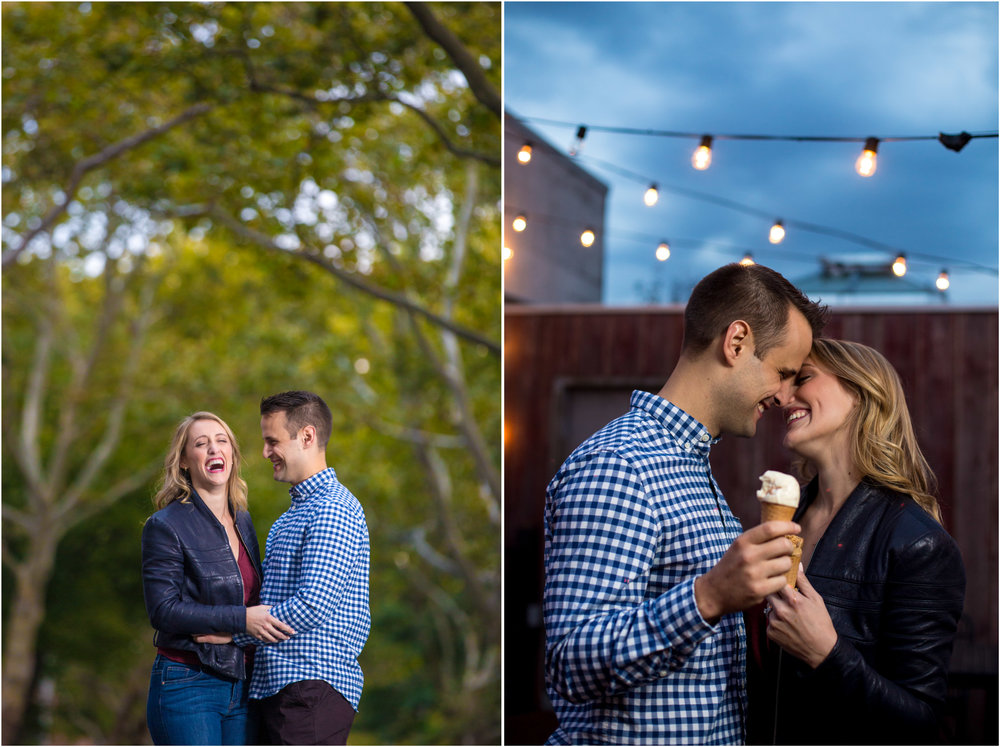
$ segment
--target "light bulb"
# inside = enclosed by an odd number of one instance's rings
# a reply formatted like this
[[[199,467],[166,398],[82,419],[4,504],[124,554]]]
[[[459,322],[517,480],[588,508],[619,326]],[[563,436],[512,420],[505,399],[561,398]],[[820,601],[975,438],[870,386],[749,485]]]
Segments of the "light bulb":
[[[512,224],[513,229],[517,232],[522,232],[526,229],[526,225],[527,225],[525,216],[519,214],[514,220]]]
[[[695,151],[692,157],[692,165],[697,170],[705,170],[710,166],[712,158],[712,152],[711,148],[712,142],[712,136],[706,135],[702,137],[700,145]]]
[[[949,276],[947,270],[943,269],[939,275],[935,283],[937,288],[941,291],[947,290],[950,286],[950,281]]]
[[[858,174],[864,177],[869,177],[875,173],[877,166],[877,157],[876,157],[878,142],[878,138],[867,138],[863,152],[856,161],[856,170]]]
[[[513,255],[512,249],[508,246],[504,246],[502,250],[502,257],[504,261],[509,260]]]
[[[657,247],[655,255],[658,261],[666,261],[670,256],[670,249],[668,244],[666,241],[662,241]]]
[[[656,184],[654,182],[647,190],[644,195],[644,201],[645,205],[652,207],[658,202],[658,189]]]
[[[581,244],[585,247],[590,247],[594,242],[596,238],[594,231],[588,228],[589,229],[584,230],[580,237]]]
[[[756,264],[751,254],[747,252],[741,260],[739,264],[746,266],[750,266]]]
[[[522,164],[526,164],[530,162],[532,155],[532,147],[530,143],[525,143],[519,151],[517,155],[517,160]]]
[[[901,254],[893,261],[892,272],[898,277],[903,277],[907,271],[907,265],[905,255]]]
[[[778,244],[785,238],[785,230],[782,221],[777,220],[771,228],[769,234],[769,241],[773,244]]]

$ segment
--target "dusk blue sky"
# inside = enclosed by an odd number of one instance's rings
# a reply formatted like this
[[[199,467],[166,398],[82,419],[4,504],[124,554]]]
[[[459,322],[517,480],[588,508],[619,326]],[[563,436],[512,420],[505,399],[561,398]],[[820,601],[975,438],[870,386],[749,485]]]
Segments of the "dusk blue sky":
[[[541,3],[507,1],[505,5],[504,90],[506,108],[564,153],[574,140],[575,128],[538,123],[543,119],[590,125],[715,134],[863,137],[935,136],[939,133],[998,131],[998,3],[849,3],[787,2]],[[655,279],[669,302],[670,287],[686,288],[717,266],[741,258],[745,250],[794,281],[819,271],[819,256],[885,258],[889,254],[829,236],[789,228],[785,242],[773,247],[766,238],[771,220],[664,190],[657,205],[647,208],[641,200],[647,185],[600,167],[599,160],[680,190],[692,190],[783,218],[832,228],[907,251],[910,280],[930,285],[944,266],[951,274],[950,302],[961,305],[997,304],[997,274],[966,271],[959,260],[998,267],[998,139],[978,138],[956,154],[934,140],[880,143],[877,173],[866,180],[853,169],[862,144],[715,140],[711,168],[699,173],[689,163],[697,140],[607,133],[589,130],[579,163],[610,187],[605,216],[605,304],[639,304]],[[672,257],[663,264],[653,254],[659,236],[671,242]]]

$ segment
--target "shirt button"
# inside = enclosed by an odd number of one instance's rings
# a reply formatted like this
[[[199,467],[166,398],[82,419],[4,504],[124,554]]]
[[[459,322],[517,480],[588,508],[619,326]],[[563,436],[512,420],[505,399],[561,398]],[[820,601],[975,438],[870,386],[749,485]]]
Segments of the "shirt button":
[[[706,433],[703,433],[700,438],[701,442],[706,442],[710,441],[710,435]]]
[[[692,446],[691,442],[685,442],[684,446],[684,450],[689,452],[692,448]]]
[[[668,675],[668,671],[666,670],[661,670],[659,674],[660,674],[660,677],[667,677]]]

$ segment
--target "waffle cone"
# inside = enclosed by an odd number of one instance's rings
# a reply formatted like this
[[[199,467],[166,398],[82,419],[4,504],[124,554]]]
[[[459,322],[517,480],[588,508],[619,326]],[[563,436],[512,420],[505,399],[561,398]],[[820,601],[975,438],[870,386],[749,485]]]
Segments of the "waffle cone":
[[[789,586],[795,589],[796,585],[798,568],[801,560],[803,540],[801,537],[794,535],[784,535],[793,543],[794,547],[791,556],[792,566],[786,575],[786,580]]]
[[[761,516],[761,523],[774,520],[790,521],[796,511],[796,507],[766,502],[760,502]]]

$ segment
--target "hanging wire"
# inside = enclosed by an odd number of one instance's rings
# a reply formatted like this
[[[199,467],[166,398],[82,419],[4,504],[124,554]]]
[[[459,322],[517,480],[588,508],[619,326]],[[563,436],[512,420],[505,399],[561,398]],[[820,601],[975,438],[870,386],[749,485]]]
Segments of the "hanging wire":
[[[695,133],[678,131],[595,125],[589,124],[585,126],[575,123],[536,117],[523,117],[519,115],[512,115],[522,121],[553,126],[582,128],[587,132],[600,132],[661,137],[700,139],[705,137],[704,131]],[[753,134],[714,134],[710,137],[716,140],[775,141],[798,142],[858,142],[865,143],[873,138],[869,136],[812,136]],[[998,138],[998,132],[967,133],[963,132],[955,135],[940,133],[934,135],[877,137],[879,142],[897,142],[937,140],[950,149],[958,151],[972,139],[983,138]]]

